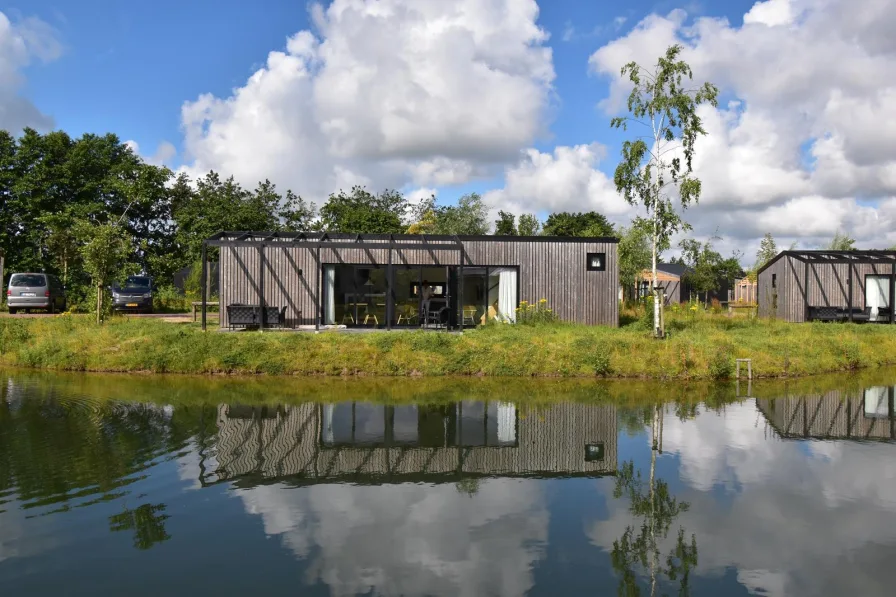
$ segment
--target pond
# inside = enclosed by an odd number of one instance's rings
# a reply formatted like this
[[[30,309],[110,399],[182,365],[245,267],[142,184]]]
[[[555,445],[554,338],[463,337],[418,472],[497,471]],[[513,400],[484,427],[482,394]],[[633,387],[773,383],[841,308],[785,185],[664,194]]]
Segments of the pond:
[[[83,375],[0,371],[0,595],[502,595],[892,595],[896,542],[896,423],[893,416],[896,372],[795,381],[713,386],[546,380],[295,380]]]

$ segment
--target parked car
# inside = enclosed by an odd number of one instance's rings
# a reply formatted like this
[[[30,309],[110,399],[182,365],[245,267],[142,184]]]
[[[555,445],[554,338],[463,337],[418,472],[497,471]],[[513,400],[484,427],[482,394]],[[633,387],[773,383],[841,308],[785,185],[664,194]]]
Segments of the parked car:
[[[66,295],[65,290],[61,282],[56,276],[44,273],[13,273],[10,278],[9,286],[7,290],[7,302],[10,315],[22,310],[42,310],[52,313],[58,311],[66,311]]]
[[[129,276],[122,285],[116,284],[112,286],[112,308],[116,311],[126,311],[152,313],[153,308],[153,293],[152,278],[148,276]]]

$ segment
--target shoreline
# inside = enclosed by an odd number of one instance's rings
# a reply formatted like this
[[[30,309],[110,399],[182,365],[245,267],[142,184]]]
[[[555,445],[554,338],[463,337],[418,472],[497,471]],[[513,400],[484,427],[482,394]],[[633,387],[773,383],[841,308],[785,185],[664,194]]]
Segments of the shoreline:
[[[126,373],[147,376],[170,373],[216,377],[396,378],[439,377],[477,378],[600,379],[627,381],[705,381],[734,379],[735,358],[752,358],[753,379],[794,379],[820,374],[850,372],[896,365],[896,335],[886,326],[838,324],[792,324],[774,321],[729,319],[725,317],[676,318],[669,321],[670,337],[659,342],[638,325],[610,328],[565,325],[517,326],[494,325],[457,335],[434,332],[397,331],[360,334],[334,332],[308,333],[204,333],[193,323],[170,323],[156,320],[115,318],[98,327],[86,316],[64,316],[22,319],[0,318],[0,366],[42,370]]]

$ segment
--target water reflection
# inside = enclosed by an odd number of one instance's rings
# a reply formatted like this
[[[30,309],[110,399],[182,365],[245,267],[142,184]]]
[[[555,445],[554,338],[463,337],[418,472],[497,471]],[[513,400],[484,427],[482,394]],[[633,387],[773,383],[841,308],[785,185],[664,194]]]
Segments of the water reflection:
[[[293,485],[345,480],[375,483],[392,483],[408,481],[444,482],[480,476],[522,477],[531,476],[590,476],[610,474],[616,471],[616,407],[609,405],[560,404],[522,413],[514,403],[465,401],[446,405],[415,405],[387,406],[356,402],[256,408],[225,405],[218,406],[215,468],[207,467],[201,483],[208,484],[253,475],[270,478],[291,476]]]
[[[515,400],[513,391],[489,384],[487,393],[466,381],[457,390],[443,386],[425,402],[334,400],[335,385],[324,400],[258,402],[234,391],[217,391],[212,399],[175,398],[187,392],[173,381],[167,392],[147,386],[145,402],[114,400],[114,384],[87,387],[85,379],[0,373],[0,587],[4,594],[244,594],[263,584],[266,594],[377,595],[518,595],[639,594],[890,595],[889,562],[896,558],[896,459],[893,380],[813,382],[807,386],[752,384],[752,398],[738,399],[734,387],[681,390],[644,386],[646,395],[678,394],[666,405],[633,396],[625,386],[604,387],[589,401],[585,385],[557,386],[550,403]],[[344,397],[376,394],[343,383]],[[228,574],[195,575],[196,568],[228,570]],[[139,399],[139,379],[122,394]]]

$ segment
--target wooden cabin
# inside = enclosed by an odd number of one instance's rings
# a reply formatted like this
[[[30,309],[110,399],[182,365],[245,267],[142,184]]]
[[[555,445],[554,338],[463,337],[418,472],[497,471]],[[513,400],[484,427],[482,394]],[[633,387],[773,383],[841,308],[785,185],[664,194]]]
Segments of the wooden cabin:
[[[234,326],[233,314],[262,313],[261,327],[274,323],[287,326],[334,326],[386,328],[419,327],[433,323],[449,328],[473,327],[491,319],[514,322],[521,301],[536,304],[543,299],[561,320],[583,324],[617,326],[619,315],[617,238],[400,235],[371,235],[312,233],[222,232],[207,240],[206,246],[219,248],[220,326]]]

